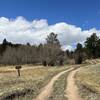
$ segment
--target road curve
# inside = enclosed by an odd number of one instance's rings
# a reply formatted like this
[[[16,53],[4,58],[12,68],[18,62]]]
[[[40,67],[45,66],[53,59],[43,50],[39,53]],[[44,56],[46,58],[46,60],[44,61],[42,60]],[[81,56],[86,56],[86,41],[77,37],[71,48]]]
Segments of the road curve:
[[[54,76],[48,84],[43,88],[41,93],[35,98],[32,100],[47,100],[50,96],[53,91],[53,86],[55,82],[59,77],[65,73],[74,69],[75,68],[70,68],[70,69],[63,71]]]

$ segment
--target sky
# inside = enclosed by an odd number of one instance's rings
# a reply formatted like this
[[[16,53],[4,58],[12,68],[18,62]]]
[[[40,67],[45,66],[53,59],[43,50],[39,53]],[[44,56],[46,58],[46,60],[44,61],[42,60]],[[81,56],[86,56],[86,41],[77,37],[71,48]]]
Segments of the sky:
[[[96,32],[99,36],[100,34],[100,0],[0,0],[0,42],[4,39],[2,38],[6,38],[10,41],[15,42],[27,43],[28,42],[36,44],[43,43],[45,42],[45,39],[50,32],[54,32],[59,35],[58,36],[58,37],[64,49],[73,49],[75,43],[79,42],[83,43],[86,38],[86,37],[90,36],[93,32]]]

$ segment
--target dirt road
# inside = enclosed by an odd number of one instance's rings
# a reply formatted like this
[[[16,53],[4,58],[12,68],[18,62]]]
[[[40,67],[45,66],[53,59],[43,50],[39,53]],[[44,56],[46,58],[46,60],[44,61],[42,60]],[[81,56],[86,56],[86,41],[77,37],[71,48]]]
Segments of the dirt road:
[[[71,71],[68,76],[67,79],[67,86],[65,92],[65,97],[69,98],[67,99],[70,100],[82,100],[82,99],[79,95],[77,86],[76,86],[74,77],[76,73],[79,69],[78,69]]]
[[[55,82],[60,76],[69,71],[73,70],[73,68],[70,68],[70,69],[63,71],[58,74],[52,78],[50,82],[45,86],[40,94],[34,99],[32,100],[47,100],[50,96],[53,90],[53,86]]]

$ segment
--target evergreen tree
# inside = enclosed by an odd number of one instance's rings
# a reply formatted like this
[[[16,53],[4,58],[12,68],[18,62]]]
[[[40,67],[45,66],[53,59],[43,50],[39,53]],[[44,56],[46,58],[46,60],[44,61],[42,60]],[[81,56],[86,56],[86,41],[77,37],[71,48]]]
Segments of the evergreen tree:
[[[82,44],[78,43],[77,46],[77,47],[75,51],[75,64],[81,64],[83,60],[83,49]]]
[[[93,33],[91,36],[86,39],[85,44],[86,52],[88,56],[88,57],[92,58],[96,58],[98,56],[97,51],[98,53],[98,47],[99,43],[98,45],[99,39],[96,34],[97,33]]]

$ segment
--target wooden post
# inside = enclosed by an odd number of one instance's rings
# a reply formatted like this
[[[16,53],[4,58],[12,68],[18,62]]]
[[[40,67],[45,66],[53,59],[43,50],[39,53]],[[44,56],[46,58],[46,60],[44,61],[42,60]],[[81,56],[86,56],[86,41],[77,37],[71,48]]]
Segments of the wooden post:
[[[18,75],[20,78],[20,69],[18,69]]]
[[[18,75],[19,78],[20,76],[20,69],[23,68],[19,65],[14,68],[17,69]]]

